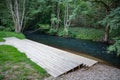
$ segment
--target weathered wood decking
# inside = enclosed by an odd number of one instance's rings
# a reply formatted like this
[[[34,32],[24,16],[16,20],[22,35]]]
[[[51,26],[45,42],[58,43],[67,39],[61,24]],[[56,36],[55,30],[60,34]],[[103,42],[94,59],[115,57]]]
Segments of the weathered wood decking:
[[[96,63],[98,62],[94,60],[93,60],[80,56],[73,54],[69,52],[68,52],[55,48],[39,43],[26,39],[21,40],[13,37],[11,38],[5,38],[6,41],[5,44],[11,45],[15,47],[20,51],[25,53],[27,56],[29,58],[34,62],[43,68],[51,75],[55,77],[59,76],[75,68],[76,67],[77,67],[82,64],[83,64],[89,67]]]

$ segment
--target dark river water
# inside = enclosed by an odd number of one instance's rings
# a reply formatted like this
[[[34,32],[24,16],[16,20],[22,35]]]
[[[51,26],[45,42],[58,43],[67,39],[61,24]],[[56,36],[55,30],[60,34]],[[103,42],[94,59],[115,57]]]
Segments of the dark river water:
[[[33,40],[37,42],[38,42],[49,45],[55,47],[57,47],[62,49],[66,49],[78,52],[92,56],[103,60],[112,64],[113,65],[118,66],[116,67],[120,67],[120,57],[118,57],[113,53],[109,54],[107,53],[107,49],[108,45],[100,42],[96,42],[88,40],[78,40],[69,38],[65,38],[61,37],[53,36],[48,35],[39,33],[30,33],[26,32],[26,34],[25,32],[26,38]]]

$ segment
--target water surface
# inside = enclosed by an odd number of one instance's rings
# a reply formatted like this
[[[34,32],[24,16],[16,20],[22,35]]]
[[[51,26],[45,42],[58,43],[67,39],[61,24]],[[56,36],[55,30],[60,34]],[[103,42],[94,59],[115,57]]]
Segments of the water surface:
[[[71,50],[74,51],[89,55],[103,60],[108,62],[116,66],[120,67],[120,57],[118,57],[114,54],[113,53],[109,54],[107,53],[107,49],[108,45],[101,42],[96,42],[88,40],[78,40],[69,38],[65,38],[61,37],[53,36],[48,35],[39,33],[35,33],[29,34],[31,33],[25,33],[26,37],[29,39],[45,44],[49,45],[63,49]]]

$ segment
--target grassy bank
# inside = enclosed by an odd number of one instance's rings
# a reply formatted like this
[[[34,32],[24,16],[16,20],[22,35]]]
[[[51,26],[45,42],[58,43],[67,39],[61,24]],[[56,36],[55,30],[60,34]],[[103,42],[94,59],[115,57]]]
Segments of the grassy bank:
[[[29,59],[27,57],[25,54],[20,52],[15,48],[11,46],[5,45],[0,45],[0,80],[37,80],[35,79],[39,80],[43,80],[44,76],[45,77],[49,75],[46,73],[46,71],[36,64]],[[6,32],[0,31],[0,42],[5,40],[2,38],[7,37],[16,37],[22,39],[26,38],[25,37],[24,35],[20,33],[18,34],[19,33],[10,32]]]
[[[104,34],[104,32],[103,31],[99,29],[89,28],[75,27],[71,27],[70,30],[72,32],[77,36],[75,38],[79,39],[83,39],[94,40],[101,40]]]
[[[43,79],[46,75],[47,77],[46,71],[34,63],[29,59],[27,58],[25,54],[20,52],[15,48],[11,46],[5,45],[1,45],[0,48],[0,64],[1,62],[0,67],[0,80],[3,80],[1,79],[6,80],[28,80]]]
[[[9,37],[16,37],[20,39],[24,39],[26,37],[21,33],[10,32],[0,31],[0,41],[4,41],[4,39],[2,38]]]

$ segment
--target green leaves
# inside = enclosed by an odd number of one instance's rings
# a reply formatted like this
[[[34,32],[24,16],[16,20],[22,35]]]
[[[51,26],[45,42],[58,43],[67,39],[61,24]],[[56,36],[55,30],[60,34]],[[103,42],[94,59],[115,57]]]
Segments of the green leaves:
[[[39,28],[42,29],[50,29],[50,26],[47,24],[38,24]]]
[[[118,7],[118,8],[110,12],[110,14],[106,16],[103,20],[98,23],[100,23],[104,26],[106,26],[108,23],[110,26],[110,31],[114,31],[112,30],[117,29],[120,27],[120,7]]]
[[[108,15],[101,21],[99,22],[104,26],[106,26],[108,23],[110,27],[110,32],[112,36],[111,35],[112,38],[116,37],[119,37],[120,35],[119,36],[120,32],[120,7],[116,8],[116,9],[111,11],[109,15]],[[118,57],[120,54],[120,39],[115,39],[117,38],[113,39],[115,40],[115,43],[108,48],[109,51],[115,51],[117,54]]]
[[[37,2],[41,2],[42,3],[46,1],[44,0],[37,0]]]
[[[108,47],[108,51],[109,50],[108,52],[112,51],[116,52],[118,57],[119,55],[120,57],[120,39],[118,40],[116,40],[114,44]]]

